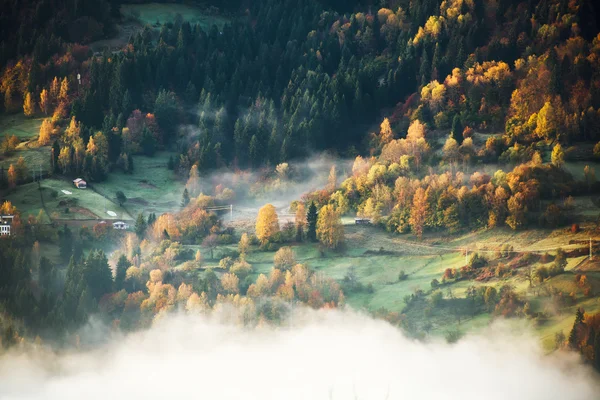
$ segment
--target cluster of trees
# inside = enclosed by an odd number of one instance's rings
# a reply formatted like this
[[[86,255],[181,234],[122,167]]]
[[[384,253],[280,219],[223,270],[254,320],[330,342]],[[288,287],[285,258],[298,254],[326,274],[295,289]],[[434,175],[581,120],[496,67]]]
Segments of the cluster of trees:
[[[556,334],[556,343],[558,347],[562,347],[563,345],[567,345],[569,349],[579,352],[586,361],[592,365],[596,370],[600,371],[600,314],[591,314],[585,313],[583,309],[578,308],[575,315],[575,320],[572,328],[567,338],[565,338],[564,333],[560,332]]]
[[[277,212],[274,206],[270,204],[263,206],[259,211],[256,222],[256,236],[261,245],[266,248],[273,247],[268,244],[287,242],[301,242],[305,240],[314,242],[318,241],[327,248],[336,249],[340,247],[344,241],[344,229],[341,220],[341,214],[333,205],[327,204],[322,207],[317,212],[317,207],[314,201],[308,205],[307,211],[304,203],[300,202],[295,203],[296,211],[295,218],[295,222],[289,222],[281,231]]]
[[[426,231],[445,230],[452,233],[464,228],[496,227],[505,225],[515,229],[525,228],[530,222],[550,227],[556,227],[569,221],[572,200],[562,201],[564,197],[581,190],[582,185],[574,181],[571,175],[555,164],[543,163],[539,153],[534,153],[529,161],[519,165],[507,173],[499,169],[493,176],[478,172],[469,176],[461,172],[453,173],[451,169],[445,172],[435,173],[431,170],[419,172],[420,157],[427,157],[429,146],[422,125],[417,119],[409,129],[406,139],[391,140],[383,146],[381,156],[368,158],[357,157],[352,168],[352,174],[336,189],[329,188],[306,195],[304,199],[315,201],[320,207],[329,206],[339,214],[354,212],[386,227],[389,231],[401,233],[410,232],[419,237]]]
[[[347,149],[368,144],[364,126],[372,123],[382,109],[396,106],[391,122],[404,130],[408,121],[419,119],[426,126],[450,130],[459,147],[472,129],[505,128],[507,132],[506,146],[543,139],[566,141],[595,138],[599,104],[595,80],[598,73],[598,49],[591,1],[568,3],[556,0],[540,4],[504,2],[492,5],[482,1],[466,3],[428,1],[417,4],[382,3],[387,7],[371,12],[341,13],[327,10],[317,0],[290,1],[269,0],[253,3],[247,11],[249,18],[236,19],[221,30],[214,27],[206,31],[181,19],[162,27],[157,38],[149,27],[135,34],[123,52],[93,57],[85,46],[50,45],[43,35],[36,39],[34,58],[18,57],[24,52],[11,52],[17,61],[4,70],[2,91],[9,109],[15,109],[13,98],[18,95],[27,115],[35,111],[35,102],[43,112],[59,97],[59,114],[71,114],[94,133],[101,129],[107,138],[110,130],[128,145],[123,153],[152,153],[156,147],[178,142],[184,164],[197,165],[202,170],[226,164],[249,166],[278,163],[315,149]],[[92,9],[86,1],[61,15],[67,25],[93,16],[109,31],[111,12],[118,14],[117,2],[103,2]],[[142,116],[152,113],[156,122],[135,124],[124,132],[127,117],[138,108]],[[74,69],[82,73],[82,86],[75,94],[63,89],[63,84],[74,86]],[[52,76],[61,76],[59,93],[54,93]],[[44,5],[38,6],[40,22],[48,21]],[[189,124],[184,136],[178,134],[177,125]],[[116,162],[122,152],[115,148],[110,162]],[[197,107],[197,113],[184,113],[190,107]],[[84,147],[91,135],[83,134]],[[23,46],[26,55],[34,47]]]

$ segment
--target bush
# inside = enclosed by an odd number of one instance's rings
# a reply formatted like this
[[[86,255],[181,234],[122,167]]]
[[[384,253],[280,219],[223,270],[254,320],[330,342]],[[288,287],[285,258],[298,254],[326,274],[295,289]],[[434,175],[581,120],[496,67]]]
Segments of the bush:
[[[399,281],[403,281],[409,278],[408,277],[408,276],[404,270],[401,270],[399,273],[398,279]]]
[[[573,224],[572,224],[571,228],[571,232],[574,234],[578,233],[580,231],[580,227],[579,224],[575,223]]]
[[[219,261],[219,267],[223,269],[228,270],[231,268],[234,263],[232,258],[230,257],[225,257]]]
[[[483,256],[479,256],[479,255],[480,254],[476,253],[469,259],[468,266],[473,269],[476,269],[484,267],[487,263],[487,261]]]
[[[437,290],[433,292],[431,296],[431,303],[433,307],[436,307],[440,305],[443,299],[443,295],[441,291],[439,290]]]
[[[274,267],[283,270],[288,270],[292,268],[296,264],[294,251],[289,247],[286,246],[281,248],[275,253],[274,258]]]
[[[233,235],[227,234],[222,234],[218,236],[218,243],[221,245],[225,245],[232,244],[234,243],[234,239]]]
[[[230,271],[230,272],[234,274],[240,278],[240,280],[243,280],[251,274],[252,270],[252,265],[247,262],[244,260],[238,260],[231,266]]]

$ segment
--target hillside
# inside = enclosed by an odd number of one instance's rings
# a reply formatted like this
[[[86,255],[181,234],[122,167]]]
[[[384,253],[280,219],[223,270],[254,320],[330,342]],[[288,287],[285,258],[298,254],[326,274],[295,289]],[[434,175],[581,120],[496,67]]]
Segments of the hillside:
[[[600,25],[598,6],[592,0],[496,1],[470,0],[383,1],[281,0],[210,2],[22,1],[3,0],[0,25],[0,215],[15,215],[9,236],[0,238],[0,349],[40,341],[56,348],[81,345],[81,333],[97,322],[113,332],[134,335],[177,313],[207,316],[234,309],[231,319],[247,327],[282,326],[296,308],[358,310],[401,329],[405,335],[428,344],[444,337],[450,344],[501,321],[517,330],[527,325],[537,336],[546,352],[579,352],[582,362],[600,370],[600,185],[594,172],[600,158]],[[75,177],[87,180],[86,190],[73,186]],[[128,230],[116,229],[116,221],[128,222]]]

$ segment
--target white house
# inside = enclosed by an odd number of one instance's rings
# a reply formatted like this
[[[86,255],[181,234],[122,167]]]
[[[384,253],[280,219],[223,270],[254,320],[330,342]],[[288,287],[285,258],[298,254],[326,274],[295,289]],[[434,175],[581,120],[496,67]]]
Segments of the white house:
[[[10,236],[11,234],[11,227],[14,217],[15,216],[9,215],[0,215],[0,236]]]
[[[118,221],[113,223],[113,228],[119,230],[126,230],[129,228],[128,224],[122,221]]]
[[[85,189],[87,186],[87,182],[80,178],[76,178],[78,179],[73,180],[74,186],[80,189]]]

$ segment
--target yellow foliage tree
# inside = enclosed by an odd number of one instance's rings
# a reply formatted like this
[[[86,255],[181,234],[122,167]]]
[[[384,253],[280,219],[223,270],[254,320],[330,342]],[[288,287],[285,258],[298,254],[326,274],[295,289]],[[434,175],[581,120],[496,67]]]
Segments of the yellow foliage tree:
[[[58,157],[58,163],[64,175],[71,167],[71,153],[69,147],[65,146],[60,151],[60,153]]]
[[[200,189],[200,177],[198,167],[195,163],[191,168],[189,174],[189,178],[186,184],[186,187],[191,195],[194,197],[199,195]]]
[[[44,146],[49,144],[51,137],[51,136],[53,129],[53,125],[50,119],[44,119],[40,128],[38,143],[40,146]]]
[[[415,193],[413,200],[413,205],[410,216],[409,221],[411,228],[414,234],[420,239],[422,236],[426,219],[429,212],[428,196],[426,191],[422,188],[418,188]]]
[[[40,107],[42,112],[46,115],[48,115],[48,113],[50,102],[49,92],[45,89],[44,88],[40,94]]]
[[[35,112],[35,103],[32,96],[31,92],[28,92],[25,97],[24,103],[23,106],[24,114],[27,116],[33,116]]]
[[[295,256],[294,252],[291,247],[286,246],[281,248],[275,253],[274,258],[274,264],[275,268],[285,270],[289,270],[296,263]]]
[[[238,244],[238,248],[241,257],[246,255],[249,249],[250,244],[250,240],[248,235],[247,233],[243,233]]]
[[[13,164],[10,164],[7,174],[8,176],[8,183],[10,188],[12,188],[16,187],[17,181],[17,175],[16,170]]]
[[[390,123],[388,118],[384,118],[383,122],[380,124],[380,128],[379,141],[381,145],[384,145],[388,143],[392,140],[393,140],[393,134]]]
[[[279,232],[279,227],[278,216],[275,208],[272,204],[267,204],[260,209],[258,215],[256,223],[256,234],[261,243],[265,244],[271,239],[273,235]]]
[[[564,164],[565,159],[564,161],[565,156],[562,147],[558,142],[554,147],[552,152],[551,155],[551,163],[555,166],[559,168],[561,168]]]
[[[67,78],[65,77],[62,81],[60,86],[60,90],[58,98],[61,101],[66,101],[68,100],[69,88],[69,83]]]
[[[318,215],[317,226],[317,236],[320,242],[326,246],[335,249],[344,241],[344,229],[341,220],[340,215],[332,204],[329,204],[322,207]]]
[[[80,137],[81,128],[80,124],[76,121],[75,117],[73,116],[65,132],[66,134],[67,141],[71,142],[71,143],[75,141],[76,139]]]
[[[54,78],[51,83],[50,87],[50,91],[49,93],[51,102],[56,102],[58,99],[60,92],[60,84],[57,77],[54,77]]]
[[[221,281],[221,287],[222,285],[224,291],[228,294],[238,294],[239,292],[239,279],[235,274],[231,273],[226,273],[222,276]]]

